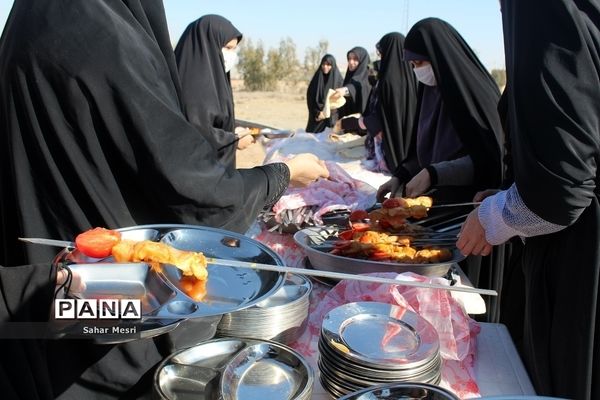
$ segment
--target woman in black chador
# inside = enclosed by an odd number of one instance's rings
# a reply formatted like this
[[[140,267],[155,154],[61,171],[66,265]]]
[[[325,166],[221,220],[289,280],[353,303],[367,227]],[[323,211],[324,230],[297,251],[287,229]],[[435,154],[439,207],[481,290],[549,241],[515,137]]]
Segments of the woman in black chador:
[[[235,152],[239,143],[235,134],[235,122],[233,97],[230,79],[230,70],[236,62],[237,55],[235,49],[243,37],[230,21],[218,15],[206,15],[191,23],[183,33],[175,49],[176,61],[181,83],[181,97],[185,114],[188,119],[218,150],[219,157],[224,164],[235,167]],[[243,141],[251,140],[252,136],[247,136]]]
[[[313,157],[303,156],[295,161],[239,170],[223,166],[205,127],[193,127],[183,115],[178,73],[161,0],[97,0],[71,1],[15,0],[0,42],[0,264],[9,269],[0,271],[0,322],[43,320],[49,309],[56,279],[49,265],[58,250],[47,246],[23,246],[17,237],[37,237],[70,240],[78,233],[97,226],[115,228],[146,224],[194,224],[245,232],[263,208],[274,203],[292,180],[313,179],[327,174]],[[134,398],[151,387],[152,369],[165,355],[159,338],[140,340],[115,346],[97,346],[86,340],[0,340],[0,385],[3,398],[43,399],[58,398]],[[33,263],[46,263],[38,267],[10,268]],[[23,288],[27,281],[33,286]]]
[[[480,207],[468,216],[456,246],[465,254],[489,254],[492,245],[500,244],[515,236],[526,237],[521,261],[525,280],[525,297],[523,347],[523,358],[537,393],[569,399],[588,400],[600,398],[600,216],[598,166],[600,152],[600,2],[593,0],[574,1],[570,0],[502,0],[507,67],[506,122],[511,143],[514,183],[509,189],[485,199]]]
[[[416,120],[417,100],[417,81],[408,62],[403,61],[403,52],[404,36],[397,32],[392,32],[383,36],[377,44],[377,49],[381,56],[377,82],[371,93],[367,110],[363,119],[359,123],[365,126],[369,134],[368,143],[374,143],[368,147],[373,147],[379,143],[377,136],[381,133],[381,146],[384,160],[388,171],[395,171],[403,160],[407,157]],[[375,153],[374,149],[371,153]]]
[[[496,83],[468,45],[456,30],[446,22],[435,18],[429,18],[420,21],[413,26],[406,37],[404,59],[412,63],[415,76],[421,83],[418,92],[418,118],[414,126],[416,133],[412,139],[414,148],[409,151],[407,157],[394,172],[394,178],[380,188],[379,193],[380,199],[390,191],[394,196],[404,184],[405,196],[414,197],[430,191],[435,201],[471,201],[477,191],[491,187],[499,187],[502,176],[502,165],[501,148],[503,137],[497,106],[500,94]]]
[[[338,117],[341,118],[353,114],[363,114],[366,109],[371,88],[369,80],[369,68],[370,58],[366,49],[362,47],[353,47],[347,54],[348,67],[341,88],[337,88],[338,95],[346,97],[346,104],[338,110]]]
[[[337,66],[335,58],[331,54],[326,54],[322,59],[318,68],[310,82],[307,91],[308,120],[306,128],[306,132],[318,133],[323,131],[328,127],[332,128],[337,120],[337,110],[331,110],[330,117],[325,117],[323,110],[326,98],[329,90],[338,88],[343,82],[341,74]]]

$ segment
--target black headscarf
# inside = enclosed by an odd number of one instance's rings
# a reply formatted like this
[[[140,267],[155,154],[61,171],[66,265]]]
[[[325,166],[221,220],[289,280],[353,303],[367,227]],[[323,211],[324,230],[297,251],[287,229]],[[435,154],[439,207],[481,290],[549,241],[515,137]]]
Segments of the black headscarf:
[[[383,142],[385,159],[389,170],[393,171],[398,167],[399,163],[407,157],[417,110],[417,81],[410,65],[403,60],[403,54],[404,36],[396,31],[383,36],[377,45],[381,55],[381,59],[378,76],[377,94],[379,98],[379,113],[384,134]]]
[[[327,127],[333,127],[337,118],[337,111],[333,110],[330,118],[320,121],[315,120],[316,116],[323,110],[327,94],[329,89],[335,89],[341,86],[343,81],[341,74],[337,66],[335,58],[331,54],[327,54],[322,58],[317,70],[313,76],[308,86],[306,95],[308,110],[308,119],[306,132],[312,132],[317,133],[321,132]],[[331,69],[328,74],[324,74],[321,67],[326,62],[331,65]]]
[[[363,114],[367,107],[369,94],[371,90],[371,86],[369,82],[369,66],[370,58],[366,49],[362,47],[355,47],[347,52],[347,58],[352,52],[356,55],[359,61],[357,68],[353,71],[347,70],[346,74],[342,85],[348,88],[350,95],[345,105],[339,110],[338,114],[340,118],[344,116],[356,113]]]
[[[223,163],[234,166],[236,145],[234,131],[235,123],[233,98],[229,72],[225,72],[222,49],[228,42],[234,39],[241,41],[242,35],[233,25],[230,21],[218,15],[206,15],[188,25],[183,33],[175,49],[175,55],[181,83],[181,97],[185,114],[189,121],[207,138],[211,141],[218,150]]]
[[[15,0],[0,42],[0,217],[3,231],[0,246],[0,263],[9,266],[52,261],[57,250],[44,246],[24,246],[17,241],[18,236],[40,237],[72,240],[75,234],[94,226],[113,228],[152,223],[185,223],[245,231],[261,209],[273,201],[287,184],[286,171],[282,164],[238,171],[220,166],[214,147],[184,118],[179,95],[179,79],[161,0],[91,0],[81,1]],[[127,391],[165,355],[148,339],[115,346],[95,346],[84,340],[47,341],[48,375],[36,381],[39,397],[55,397],[68,391],[72,398],[91,398],[91,392],[108,397],[133,398],[134,394]],[[2,290],[0,300],[7,302],[19,295]],[[152,376],[148,379],[141,387],[148,391]],[[22,388],[27,377],[15,385]]]
[[[502,160],[501,153],[503,134],[497,108],[500,93],[496,83],[472,50],[456,30],[446,22],[436,18],[427,18],[416,23],[408,33],[404,45],[406,50],[424,57],[430,61],[434,72],[444,105],[449,111],[452,124],[473,161],[475,169],[475,186],[481,189],[500,186],[502,176]]]
[[[598,1],[575,1],[553,0],[547,3],[539,1],[526,2],[504,1],[503,8],[507,66],[509,128],[511,136],[515,179],[519,192],[528,208],[547,221],[562,225],[570,225],[590,203],[596,190],[600,118],[600,13]]]

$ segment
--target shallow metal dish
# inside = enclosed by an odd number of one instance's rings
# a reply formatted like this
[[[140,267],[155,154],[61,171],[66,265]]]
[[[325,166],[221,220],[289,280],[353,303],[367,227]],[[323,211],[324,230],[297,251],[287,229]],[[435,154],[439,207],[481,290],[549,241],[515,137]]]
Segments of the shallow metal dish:
[[[233,400],[266,399],[270,398],[303,400],[311,397],[314,380],[314,374],[308,363],[295,351],[278,343],[250,339],[224,338],[209,341],[175,353],[162,362],[155,371],[153,388],[155,396],[161,399],[216,399]]]
[[[280,130],[276,129],[264,128],[265,129],[261,129],[260,134],[267,138],[272,139],[287,138],[293,135],[295,132],[291,130]]]
[[[426,276],[444,276],[453,264],[463,260],[465,258],[457,249],[453,249],[453,258],[442,263],[414,264],[374,261],[341,256],[317,249],[313,247],[322,243],[330,236],[332,232],[330,227],[309,227],[297,232],[294,236],[295,242],[304,249],[311,264],[314,268],[328,271],[359,274],[377,272],[392,272],[396,273],[411,272]]]
[[[373,386],[347,395],[340,398],[337,400],[373,400],[386,399],[393,400],[397,399],[426,400],[458,400],[458,397],[446,389],[437,386],[421,383],[397,383],[393,384],[389,384]]]
[[[439,338],[436,330],[429,322],[415,313],[404,308],[385,303],[373,302],[356,302],[342,305],[328,312],[324,318],[321,331],[322,338],[339,357],[361,366],[397,371],[410,369],[414,370],[433,361],[439,353]]]
[[[284,273],[223,266],[208,265],[207,296],[200,302],[195,302],[182,291],[180,281],[182,275],[180,270],[171,265],[163,265],[160,271],[154,271],[145,264],[114,264],[112,257],[102,260],[87,257],[77,250],[65,249],[57,255],[54,261],[55,265],[68,265],[72,270],[81,273],[87,289],[76,297],[83,298],[136,298],[142,300],[142,322],[138,323],[147,336],[164,333],[168,327],[173,330],[183,319],[208,317],[236,311],[249,307],[264,300],[280,289],[284,282]],[[119,229],[125,239],[160,241],[182,250],[203,252],[207,257],[280,265],[284,265],[279,256],[266,246],[248,237],[224,230],[190,225],[148,225]],[[146,326],[154,326],[157,322],[161,323],[162,329],[158,330],[145,329]]]

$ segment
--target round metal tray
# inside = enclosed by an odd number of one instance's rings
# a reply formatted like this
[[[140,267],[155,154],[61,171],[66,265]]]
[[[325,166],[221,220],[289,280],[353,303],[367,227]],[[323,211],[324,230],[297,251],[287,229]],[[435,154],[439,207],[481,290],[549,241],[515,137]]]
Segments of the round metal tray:
[[[310,227],[299,231],[294,234],[294,241],[304,249],[311,264],[314,268],[328,271],[359,274],[377,272],[392,272],[396,273],[411,272],[426,276],[444,276],[453,264],[463,260],[465,257],[457,249],[453,249],[453,255],[452,259],[440,263],[414,264],[374,261],[354,258],[336,255],[313,247],[323,243],[332,233],[331,228],[327,227]]]
[[[85,292],[72,296],[81,299],[141,299],[142,319],[127,323],[119,320],[119,326],[137,326],[136,335],[105,335],[85,336],[101,343],[115,343],[155,336],[175,329],[182,320],[215,316],[233,312],[252,306],[266,299],[281,288],[285,280],[283,273],[224,266],[208,265],[208,279],[206,285],[206,294],[202,301],[195,301],[186,295],[181,287],[181,270],[171,265],[163,265],[159,272],[144,263],[114,263],[112,257],[100,260],[87,257],[76,249],[64,249],[55,258],[54,265],[67,265],[73,271],[78,273],[86,285]],[[261,243],[243,235],[219,229],[187,225],[146,225],[119,229],[123,239],[160,241],[181,250],[201,252],[208,257],[278,265],[284,264],[276,253]],[[61,331],[65,336],[78,336],[79,328],[75,325]]]
[[[161,399],[221,399],[225,400],[244,399],[258,399],[307,400],[311,397],[314,380],[314,371],[300,354],[288,347],[275,342],[235,338],[224,338],[211,340],[175,353],[163,361],[158,367],[154,376],[154,394]]]
[[[441,387],[422,383],[394,383],[392,384],[378,385],[355,392],[342,397],[337,400],[355,400],[406,399],[433,400],[458,400],[458,397],[449,391]]]
[[[357,302],[342,305],[330,311],[323,320],[321,332],[322,338],[339,357],[361,366],[397,371],[402,370],[413,370],[434,360],[439,353],[439,338],[436,330],[429,322],[415,313],[404,308],[384,303],[372,302]]]

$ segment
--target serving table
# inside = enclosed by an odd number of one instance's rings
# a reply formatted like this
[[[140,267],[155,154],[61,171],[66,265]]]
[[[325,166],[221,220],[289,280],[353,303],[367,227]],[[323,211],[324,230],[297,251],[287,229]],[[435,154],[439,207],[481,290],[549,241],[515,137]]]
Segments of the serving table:
[[[476,350],[474,354],[472,366],[477,387],[466,391],[477,393],[477,389],[482,396],[505,395],[534,395],[535,392],[506,327],[500,324],[488,323],[480,323],[480,332],[476,336]],[[317,135],[301,133],[286,139],[275,140],[266,144],[267,156],[265,162],[277,161],[292,155],[310,151],[321,159],[335,162],[345,170],[352,178],[366,182],[375,188],[389,180],[389,174],[371,171],[366,168],[359,151],[346,152],[347,147],[359,150],[353,143],[332,143],[330,132],[326,131]],[[280,255],[288,266],[302,267],[304,256],[289,234],[280,234],[263,231],[259,234],[250,235],[267,244]],[[485,314],[487,310],[482,297],[475,294],[453,292],[452,296],[461,303],[468,314]],[[323,389],[317,377],[314,387],[312,398],[316,400],[332,400],[331,395]],[[455,270],[461,285],[473,286],[459,266],[455,264]],[[321,292],[329,290],[328,286],[314,281],[315,291]],[[318,369],[316,365],[316,356],[314,353],[310,361],[318,378]],[[310,340],[311,345],[316,345],[318,334]],[[320,299],[315,297],[317,303]]]

